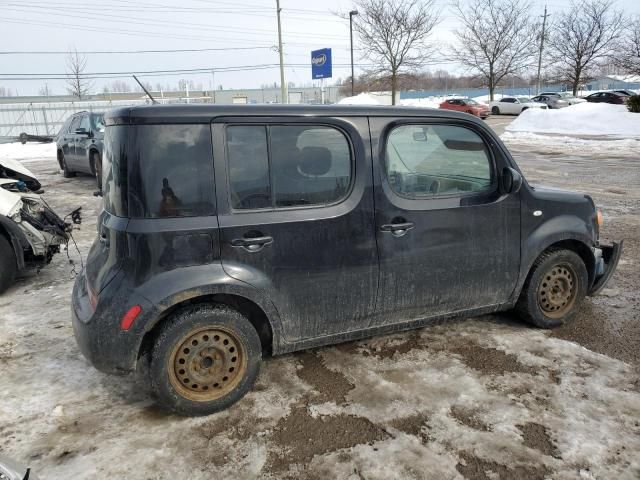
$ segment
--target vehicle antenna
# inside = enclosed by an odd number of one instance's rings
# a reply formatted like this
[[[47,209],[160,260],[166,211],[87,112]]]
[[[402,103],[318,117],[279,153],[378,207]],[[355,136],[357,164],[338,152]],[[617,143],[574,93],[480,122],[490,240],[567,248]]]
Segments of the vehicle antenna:
[[[143,90],[148,96],[151,100],[153,104],[157,104],[158,103],[150,93],[145,87],[139,80],[135,75],[132,75],[135,80],[140,86]]]

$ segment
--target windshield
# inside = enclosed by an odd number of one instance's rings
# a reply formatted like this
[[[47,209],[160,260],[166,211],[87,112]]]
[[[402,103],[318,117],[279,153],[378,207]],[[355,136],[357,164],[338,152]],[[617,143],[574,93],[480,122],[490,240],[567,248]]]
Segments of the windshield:
[[[103,114],[91,114],[90,119],[91,117],[91,125],[92,131],[103,132],[105,131],[104,117]]]
[[[465,99],[464,102],[468,105],[479,105],[477,104],[479,103],[472,99]]]
[[[526,103],[531,102],[531,98],[527,97],[518,97],[517,100],[521,103]]]

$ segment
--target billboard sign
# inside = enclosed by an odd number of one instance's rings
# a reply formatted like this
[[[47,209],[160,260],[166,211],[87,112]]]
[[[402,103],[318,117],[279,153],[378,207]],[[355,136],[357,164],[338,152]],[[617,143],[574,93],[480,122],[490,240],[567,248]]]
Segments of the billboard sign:
[[[331,50],[329,47],[324,49],[316,50],[311,52],[312,79],[332,78],[332,69]]]

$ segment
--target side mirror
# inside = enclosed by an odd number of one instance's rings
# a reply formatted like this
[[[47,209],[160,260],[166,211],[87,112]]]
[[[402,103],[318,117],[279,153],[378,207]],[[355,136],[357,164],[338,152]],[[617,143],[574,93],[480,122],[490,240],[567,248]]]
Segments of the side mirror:
[[[91,134],[92,133],[84,128],[78,128],[75,130],[75,134],[82,135],[90,136]]]
[[[509,167],[505,167],[502,172],[501,179],[501,186],[502,192],[506,194],[517,193],[520,189],[522,187],[523,179],[520,173],[514,169]]]

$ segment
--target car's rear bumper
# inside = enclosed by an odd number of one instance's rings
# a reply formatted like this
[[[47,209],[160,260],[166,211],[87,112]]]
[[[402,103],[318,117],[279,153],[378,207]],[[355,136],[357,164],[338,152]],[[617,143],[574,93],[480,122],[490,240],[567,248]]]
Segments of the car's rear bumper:
[[[145,327],[150,319],[157,315],[157,311],[146,299],[135,292],[122,276],[118,275],[100,292],[95,310],[91,305],[87,288],[84,269],[76,278],[72,296],[71,309],[74,334],[78,346],[82,354],[99,370],[109,373],[128,373],[135,369],[141,342],[146,331]],[[133,305],[140,305],[142,310],[129,330],[125,331],[120,326],[121,319]]]
[[[596,248],[596,276],[592,286],[588,293],[591,296],[598,294],[605,286],[616,269],[622,252],[623,244],[623,239],[619,242],[615,242],[611,245],[601,245]]]

